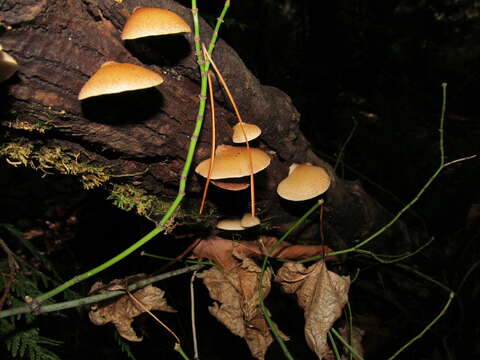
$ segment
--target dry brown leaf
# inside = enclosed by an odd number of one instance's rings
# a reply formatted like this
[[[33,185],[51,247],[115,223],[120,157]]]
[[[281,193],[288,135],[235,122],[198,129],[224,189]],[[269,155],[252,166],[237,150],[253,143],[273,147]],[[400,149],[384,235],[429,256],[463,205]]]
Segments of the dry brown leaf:
[[[127,294],[113,300],[108,300],[92,305],[89,315],[90,320],[96,325],[103,325],[110,322],[114,324],[119,334],[124,338],[130,341],[142,342],[142,338],[137,336],[131,324],[135,317],[146,311]],[[146,309],[150,310],[157,310],[169,312],[175,312],[176,310],[169,306],[164,296],[164,291],[152,285],[148,285],[132,293],[135,298],[143,304]],[[101,292],[119,290],[123,290],[124,288],[120,280],[114,280],[106,287],[100,282],[95,283],[90,291],[91,293],[101,288]]]
[[[305,335],[307,343],[312,350],[316,353],[319,359],[321,359],[328,354],[329,350],[327,343],[327,334],[335,321],[340,317],[342,309],[348,300],[348,293],[350,282],[349,277],[340,276],[330,271],[328,271],[324,262],[317,262],[306,269],[302,264],[290,263],[285,263],[278,272],[277,276],[275,280],[281,283],[283,290],[288,293],[296,293],[299,305],[304,309],[305,323]]]
[[[274,237],[262,236],[256,241],[235,241],[229,240],[216,236],[212,236],[208,238],[200,240],[192,254],[198,258],[207,258],[226,269],[237,265],[238,262],[234,252],[239,255],[249,257],[261,257],[266,255],[277,258],[298,260],[326,254],[333,251],[326,246],[318,245],[292,245],[284,240],[271,255],[270,249],[274,246],[278,239]],[[330,260],[337,259],[333,256],[326,259]]]
[[[363,347],[362,342],[365,331],[358,327],[352,326],[351,331],[345,326],[341,328],[340,327],[339,332],[343,339],[348,343],[350,343],[351,347],[355,350],[356,353],[362,357],[364,357],[365,353]],[[349,358],[347,355],[343,355],[341,360],[346,360]],[[351,334],[351,339],[350,337]]]
[[[212,299],[216,301],[209,309],[210,313],[222,323],[233,333],[245,339],[254,358],[262,360],[265,356],[266,351],[273,340],[268,325],[265,320],[259,305],[259,296],[258,281],[261,270],[250,258],[242,258],[242,262],[224,271],[214,268],[205,271],[198,275],[202,279],[209,292]],[[263,296],[266,297],[270,290],[271,272],[267,270],[264,274],[262,286],[263,290]]]

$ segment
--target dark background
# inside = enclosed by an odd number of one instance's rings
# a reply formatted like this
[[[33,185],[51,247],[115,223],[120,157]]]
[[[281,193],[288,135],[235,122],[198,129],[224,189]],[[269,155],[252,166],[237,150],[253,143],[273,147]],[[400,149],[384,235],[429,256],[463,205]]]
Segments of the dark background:
[[[312,1],[244,1],[233,1],[220,34],[236,51],[263,84],[278,87],[291,96],[301,115],[301,127],[320,157],[334,164],[347,137],[352,133],[337,171],[344,178],[361,181],[369,193],[393,213],[413,198],[439,164],[438,130],[442,100],[442,83],[448,83],[445,148],[448,161],[478,153],[480,133],[478,102],[480,69],[480,3],[476,1],[392,1],[342,0],[326,2]],[[431,246],[405,263],[460,293],[440,322],[398,358],[405,359],[480,359],[480,324],[473,314],[479,299],[479,216],[472,211],[479,202],[480,161],[473,159],[446,168],[414,208],[415,214],[404,219],[408,224],[435,238]],[[60,223],[58,230],[51,228],[37,245],[44,249],[65,279],[97,265],[122,250],[149,230],[152,223],[115,208],[101,189],[85,193],[72,178],[43,177],[30,170],[13,168],[2,164],[2,199],[1,221],[22,230],[45,225],[46,220]],[[395,266],[381,265],[369,259],[351,257],[343,268],[352,274],[359,272],[350,295],[354,321],[366,331],[365,340],[370,359],[385,359],[416,334],[439,313],[447,298],[445,291]],[[97,327],[89,323],[85,313],[71,310],[37,319],[42,334],[66,342],[54,350],[64,359],[124,358],[109,326]],[[203,286],[197,285],[197,300],[199,341],[202,359],[248,359],[250,354],[242,340],[230,334],[208,314],[206,307],[211,303]],[[303,315],[296,307],[294,299],[282,296],[282,301],[271,301],[272,315],[291,339],[288,346],[297,359],[314,359],[303,340]],[[190,349],[188,275],[163,282],[170,304],[181,311],[164,318],[186,342],[185,348]],[[179,358],[171,350],[172,340],[146,317],[135,321],[135,327],[146,334],[144,342],[130,345],[132,352],[139,358],[154,356],[158,359]],[[104,280],[159,268],[156,260],[134,257],[99,275]],[[201,15],[213,24],[224,3],[211,0],[198,3]],[[160,244],[149,245],[148,251],[177,255],[181,246],[172,245],[167,250]],[[283,358],[277,345],[273,345],[266,358]],[[89,282],[74,288],[81,294],[88,292]],[[275,288],[269,299],[281,297]],[[75,216],[76,222],[68,227],[69,216]],[[0,228],[4,237],[10,236]]]

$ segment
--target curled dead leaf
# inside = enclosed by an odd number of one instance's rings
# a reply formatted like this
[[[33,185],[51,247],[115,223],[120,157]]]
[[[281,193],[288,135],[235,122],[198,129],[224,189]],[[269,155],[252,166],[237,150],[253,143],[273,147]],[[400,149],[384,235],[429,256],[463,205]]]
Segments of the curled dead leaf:
[[[235,241],[229,240],[216,236],[212,236],[208,238],[200,240],[193,251],[193,255],[198,258],[207,258],[226,269],[237,266],[238,262],[237,260],[238,256],[255,257],[259,257],[268,256],[283,259],[293,259],[298,260],[318,256],[332,252],[332,250],[326,246],[318,245],[293,245],[284,241],[272,252],[271,250],[276,243],[278,239],[274,237],[262,236],[256,241]],[[337,259],[333,256],[326,259],[333,260]]]
[[[138,304],[127,294],[117,298],[104,301],[93,305],[89,313],[89,317],[92,323],[96,325],[103,325],[110,322],[114,324],[119,334],[124,338],[130,341],[142,341],[142,338],[137,336],[131,324],[135,317],[145,312],[145,309],[152,310],[157,310],[169,312],[175,312],[176,310],[169,306],[164,296],[166,292],[152,285],[148,285],[132,293],[132,295],[145,307],[143,308]],[[90,290],[91,293],[101,288],[101,292],[119,290],[125,289],[119,280],[114,280],[107,286],[100,282],[95,283]]]
[[[335,321],[340,317],[342,309],[345,305],[348,299],[348,292],[350,284],[349,277],[341,276],[333,272],[328,271],[324,262],[317,262],[306,269],[302,264],[290,263],[285,263],[278,272],[275,280],[281,284],[283,290],[288,293],[296,293],[298,304],[304,309],[305,325],[305,335],[307,343],[312,350],[316,353],[319,359],[324,358],[330,351],[327,344],[327,334]]]
[[[209,292],[211,298],[216,301],[209,309],[211,314],[234,334],[244,338],[254,358],[262,360],[269,346],[273,340],[270,331],[259,306],[259,276],[261,269],[250,259],[243,256],[241,263],[237,262],[237,266],[231,267],[222,271],[216,268],[211,268],[198,275],[203,281]],[[262,288],[264,297],[270,292],[271,273],[268,269],[263,276]]]

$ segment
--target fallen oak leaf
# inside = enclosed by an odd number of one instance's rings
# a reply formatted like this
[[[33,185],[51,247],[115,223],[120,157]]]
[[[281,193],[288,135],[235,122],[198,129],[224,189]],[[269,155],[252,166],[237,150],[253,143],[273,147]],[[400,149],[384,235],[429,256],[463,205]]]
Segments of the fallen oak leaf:
[[[304,308],[305,326],[305,335],[308,346],[316,353],[319,359],[321,359],[328,355],[330,351],[327,342],[327,335],[334,322],[340,317],[342,309],[345,305],[348,299],[348,292],[350,284],[349,277],[341,276],[333,272],[327,270],[326,265],[322,260],[306,268],[302,264],[292,263],[285,263],[278,271],[275,281],[279,282],[286,293],[295,293],[297,297],[297,301],[300,307]]]
[[[131,294],[143,305],[143,307],[138,304],[127,294],[113,300],[108,300],[92,305],[89,314],[90,321],[96,325],[103,325],[112,321],[120,336],[128,340],[137,342],[142,341],[142,338],[137,336],[131,324],[135,317],[149,310],[157,310],[169,312],[176,312],[176,310],[169,306],[164,296],[166,292],[152,285],[148,285],[136,291]],[[100,292],[120,290],[126,289],[122,284],[123,280],[115,279],[106,286],[100,282],[96,282],[91,288],[90,293],[100,290]]]
[[[236,260],[237,266],[233,266],[223,271],[216,268],[211,268],[199,274],[208,290],[211,298],[216,301],[209,309],[211,314],[234,334],[245,339],[252,355],[256,359],[263,360],[268,347],[273,341],[268,325],[259,306],[259,275],[261,270],[252,259],[243,257],[240,262]],[[271,273],[268,269],[263,276],[262,290],[265,298],[270,290]],[[281,334],[284,338],[288,339],[285,335]]]

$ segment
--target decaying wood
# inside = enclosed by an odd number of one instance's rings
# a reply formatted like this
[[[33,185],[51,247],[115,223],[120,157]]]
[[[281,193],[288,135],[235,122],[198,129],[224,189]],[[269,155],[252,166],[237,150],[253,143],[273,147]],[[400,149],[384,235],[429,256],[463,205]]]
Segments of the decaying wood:
[[[194,55],[193,34],[123,42],[120,38],[121,29],[132,10],[138,6],[162,7],[175,11],[192,25],[190,10],[170,0],[7,0],[0,3],[0,22],[3,26],[0,42],[4,49],[20,63],[20,71],[2,86],[2,130],[8,130],[2,142],[31,143],[37,148],[58,147],[80,155],[77,159],[106,169],[109,175],[138,174],[130,177],[110,177],[110,183],[132,183],[156,196],[171,197],[176,194],[179,177],[197,114],[199,87],[199,74]],[[245,121],[259,125],[264,131],[256,145],[271,153],[272,163],[266,171],[257,177],[257,197],[260,216],[273,216],[272,224],[285,229],[299,211],[295,207],[280,201],[275,192],[276,184],[285,177],[292,162],[309,162],[325,167],[332,177],[332,186],[326,196],[327,212],[325,218],[327,241],[334,241],[337,248],[355,238],[361,238],[375,230],[388,219],[388,214],[366,194],[360,184],[342,180],[334,174],[332,167],[314,154],[298,126],[300,116],[287,95],[278,89],[263,85],[255,78],[232,48],[220,39],[213,56],[230,87]],[[78,101],[76,96],[83,84],[104,62],[111,60],[142,65],[162,74],[166,81],[156,89]],[[237,122],[222,91],[216,90],[218,143],[230,143],[231,127]],[[224,205],[234,203],[223,190],[212,190],[211,199],[219,214],[228,212],[241,215],[248,205],[248,190],[231,196],[237,201],[241,195],[246,198],[236,210]],[[210,124],[207,116],[195,157],[195,164],[209,156]],[[189,198],[197,201],[204,181],[192,174],[188,182]],[[208,43],[212,32],[206,23],[201,21],[203,42]],[[215,202],[215,192],[221,192],[220,198],[229,200]]]

